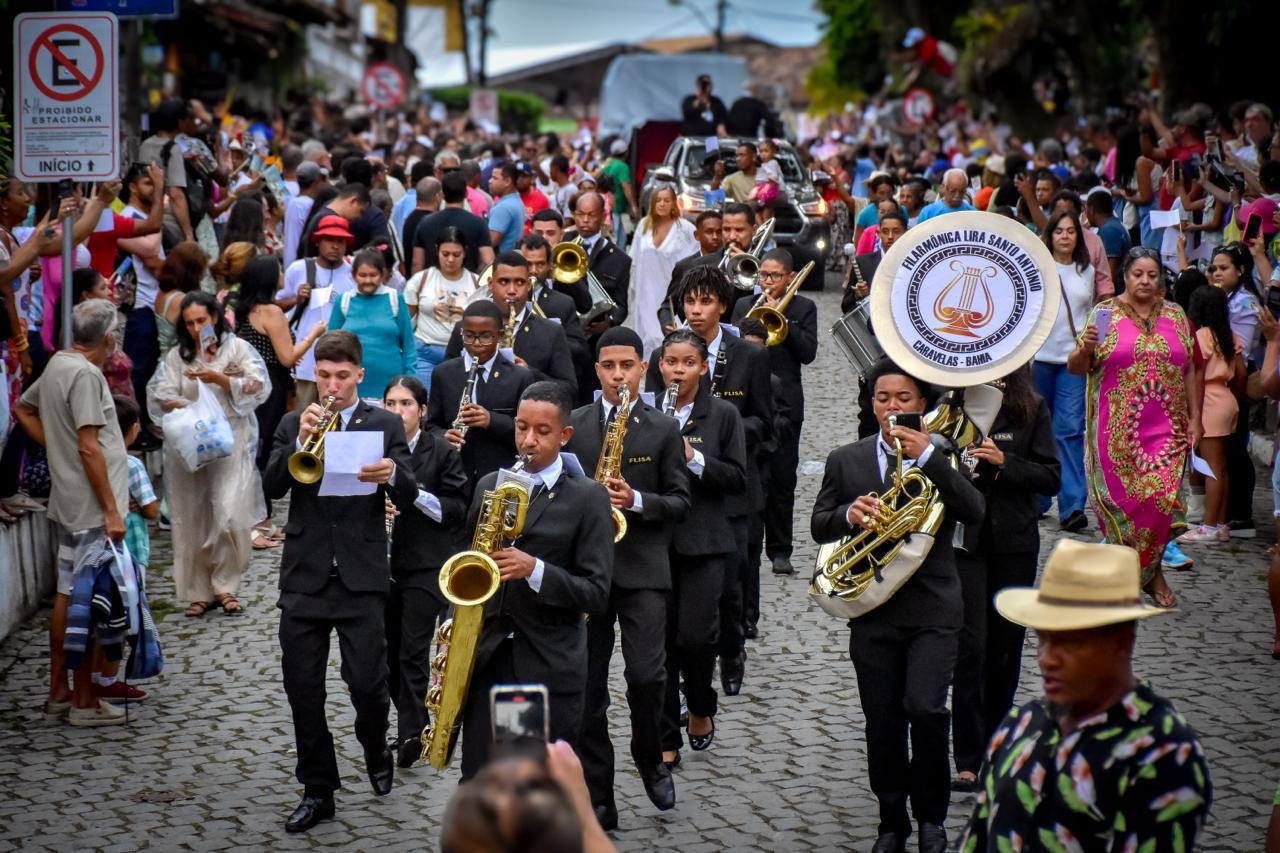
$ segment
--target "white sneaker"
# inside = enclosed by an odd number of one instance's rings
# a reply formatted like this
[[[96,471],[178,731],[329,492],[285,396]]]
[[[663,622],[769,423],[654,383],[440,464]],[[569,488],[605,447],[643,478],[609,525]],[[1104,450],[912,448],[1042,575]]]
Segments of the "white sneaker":
[[[128,720],[128,715],[125,710],[99,699],[97,707],[93,708],[80,708],[72,707],[68,713],[68,723],[73,726],[84,727],[94,727],[120,725],[125,724]]]

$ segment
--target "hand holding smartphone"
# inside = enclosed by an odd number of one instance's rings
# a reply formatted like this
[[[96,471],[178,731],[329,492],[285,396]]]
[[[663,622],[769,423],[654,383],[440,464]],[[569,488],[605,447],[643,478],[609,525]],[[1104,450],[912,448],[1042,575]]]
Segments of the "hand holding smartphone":
[[[1097,331],[1099,344],[1105,339],[1112,316],[1112,308],[1099,308],[1095,310],[1095,319],[1094,324]]]
[[[549,694],[545,685],[494,685],[490,691],[492,737],[495,745],[517,746],[521,744],[536,744],[540,753],[545,756],[545,744],[549,738]]]

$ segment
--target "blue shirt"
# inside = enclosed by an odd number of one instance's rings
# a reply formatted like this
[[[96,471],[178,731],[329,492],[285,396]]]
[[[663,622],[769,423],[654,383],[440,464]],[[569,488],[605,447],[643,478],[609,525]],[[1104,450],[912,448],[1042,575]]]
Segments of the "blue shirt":
[[[938,200],[923,207],[916,224],[922,223],[935,216],[950,213],[964,211],[974,211],[977,209],[967,202],[964,202],[957,208],[948,207],[943,200]]]
[[[1103,225],[1099,227],[1097,232],[1104,245],[1105,253],[1108,258],[1124,256],[1131,249],[1131,242],[1129,234],[1120,221],[1113,216],[1106,221]]]
[[[392,206],[391,221],[397,233],[404,234],[404,223],[409,214],[416,208],[417,203],[416,190],[408,187],[404,196]]]
[[[879,219],[878,214],[878,203],[868,203],[859,213],[855,222],[856,227],[867,228],[878,224]],[[903,217],[907,218],[909,215],[905,207],[900,207]]]
[[[525,208],[519,193],[512,192],[499,199],[490,211],[488,223],[490,230],[503,234],[498,250],[503,251],[513,250],[524,232]]]

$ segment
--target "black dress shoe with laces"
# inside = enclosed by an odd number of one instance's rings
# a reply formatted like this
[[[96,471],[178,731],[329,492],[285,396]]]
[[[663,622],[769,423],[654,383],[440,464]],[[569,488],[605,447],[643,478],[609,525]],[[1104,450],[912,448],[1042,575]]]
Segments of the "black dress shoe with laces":
[[[418,761],[422,753],[422,741],[418,738],[413,738],[400,743],[397,749],[397,765],[401,768],[408,768]]]
[[[872,853],[905,853],[905,835],[895,832],[889,832],[880,834],[872,849]]]
[[[365,756],[368,777],[375,795],[384,796],[392,790],[394,778],[394,759],[391,747],[387,746],[379,751],[372,753],[366,752]]]
[[[758,626],[754,623],[746,623],[743,629],[744,638],[751,640],[757,639],[759,635]]]
[[[672,809],[675,804],[675,790],[674,781],[670,770],[665,763],[660,761],[652,768],[647,770],[641,769],[641,775],[646,793],[651,802],[660,810],[664,811]]]
[[[615,806],[603,804],[598,804],[593,807],[594,814],[601,826],[606,832],[611,831],[616,829],[618,825],[618,814]]]
[[[335,815],[335,806],[332,792],[323,793],[317,792],[304,793],[302,801],[294,810],[287,819],[285,826],[286,831],[290,833],[305,832],[323,820],[331,818]]]
[[[774,575],[785,576],[795,575],[796,571],[790,560],[789,555],[779,555],[772,558],[772,572]]]
[[[731,696],[739,695],[743,681],[745,665],[744,656],[740,653],[732,657],[722,656],[720,660],[720,670],[722,687],[726,695]]]
[[[919,829],[918,843],[920,853],[946,853],[947,847],[947,836],[945,830],[942,826],[929,823],[921,823]]]

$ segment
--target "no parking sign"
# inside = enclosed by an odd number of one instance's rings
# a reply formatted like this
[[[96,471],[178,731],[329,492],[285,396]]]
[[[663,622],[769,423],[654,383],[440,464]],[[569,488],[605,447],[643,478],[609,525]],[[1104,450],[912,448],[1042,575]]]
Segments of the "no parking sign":
[[[116,62],[118,50],[117,18],[111,13],[28,13],[17,16],[14,26],[15,79],[17,83],[15,124],[16,176],[25,181],[87,180],[102,181],[119,175],[119,113]]]
[[[923,88],[917,87],[909,90],[903,97],[902,110],[905,120],[914,125],[922,125],[934,117],[935,109],[935,102],[930,92]]]
[[[362,93],[366,101],[375,108],[387,110],[393,109],[401,104],[406,97],[407,83],[406,77],[400,69],[388,63],[375,63],[367,68],[361,84]]]

